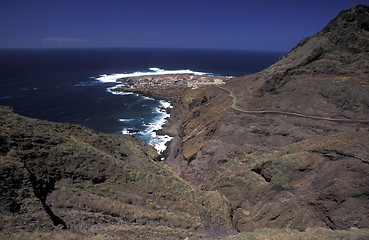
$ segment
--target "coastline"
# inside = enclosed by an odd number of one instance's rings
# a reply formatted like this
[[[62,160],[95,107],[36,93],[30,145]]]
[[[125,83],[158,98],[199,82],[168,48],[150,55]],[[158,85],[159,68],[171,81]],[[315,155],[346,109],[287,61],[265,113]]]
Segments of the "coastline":
[[[181,96],[187,88],[185,87],[171,87],[163,89],[140,88],[134,89],[125,86],[115,90],[123,94],[135,94],[153,99],[159,101],[164,101],[170,105],[165,108],[161,108],[165,111],[163,114],[168,116],[163,117],[164,123],[160,125],[160,128],[154,130],[156,137],[162,137],[162,139],[166,141],[161,146],[157,147],[153,145],[160,155],[162,160],[166,159],[170,154],[170,149],[171,143],[174,139],[176,135],[180,132],[171,130],[172,128],[172,119],[178,117],[172,115],[173,111],[177,104],[180,100]]]
[[[150,72],[139,72],[124,74],[101,75],[95,79],[104,82],[114,82],[118,84],[106,90],[115,95],[125,95],[134,94],[159,101],[162,106],[155,111],[163,115],[158,118],[154,124],[148,124],[144,126],[148,127],[143,131],[137,132],[133,129],[124,129],[121,133],[133,135],[140,133],[144,136],[151,136],[152,140],[146,138],[146,142],[154,147],[161,156],[163,160],[170,156],[172,151],[167,148],[174,145],[173,149],[177,149],[179,145],[170,143],[175,137],[179,135],[181,131],[179,128],[180,124],[175,124],[181,120],[177,116],[175,121],[170,121],[172,126],[168,126],[168,122],[174,118],[171,114],[173,106],[179,102],[184,92],[188,89],[195,89],[207,86],[217,86],[225,84],[225,81],[233,77],[227,77],[217,76],[210,73],[196,72],[189,70],[165,70],[157,68],[150,68]],[[181,115],[178,111],[176,115]]]

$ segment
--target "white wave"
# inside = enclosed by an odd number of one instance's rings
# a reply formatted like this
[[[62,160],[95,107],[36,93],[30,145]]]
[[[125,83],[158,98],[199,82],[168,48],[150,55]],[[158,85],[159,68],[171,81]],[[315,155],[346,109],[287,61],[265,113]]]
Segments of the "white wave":
[[[168,117],[170,117],[170,114],[162,110],[157,112],[161,114],[159,114],[152,123],[146,123],[143,125],[147,128],[146,129],[142,131],[137,131],[133,129],[127,128],[122,129],[122,134],[137,135],[145,136],[144,137],[147,141],[147,143],[153,146],[159,154],[166,150],[167,145],[166,147],[167,142],[171,141],[172,139],[173,138],[167,135],[159,135],[158,136],[157,131],[161,129],[166,122]],[[124,122],[130,122],[136,120],[134,119],[119,119],[119,121]],[[170,103],[169,105],[166,105],[169,107]]]
[[[130,95],[135,93],[127,92],[113,91],[107,91],[115,95]]]
[[[145,96],[141,95],[141,99],[146,100],[154,100],[156,99]]]
[[[160,135],[162,136],[157,136],[156,140],[153,144],[154,148],[156,149],[159,154],[165,151],[167,147],[166,144],[174,138],[167,135]]]
[[[156,68],[149,68],[149,70],[156,72],[161,72],[166,71],[164,69]]]
[[[114,90],[122,87],[126,87],[128,85],[124,84],[119,84],[112,87],[110,87],[109,86],[108,91],[114,91]]]
[[[101,75],[95,79],[105,83],[113,82],[117,82],[120,79],[132,77],[148,76],[161,75],[185,74],[202,75],[211,75],[211,73],[199,72],[193,71],[189,69],[183,70],[168,70],[157,68],[149,68],[150,72],[140,72],[126,73],[106,74]]]
[[[136,119],[119,119],[120,122],[131,122],[135,120]]]
[[[160,155],[166,148],[166,146],[167,142],[171,141],[172,139],[173,138],[167,135],[157,135],[156,131],[160,130],[166,122],[168,117],[171,115],[167,113],[162,111],[158,111],[160,114],[158,118],[152,123],[148,124],[145,124],[147,127],[143,134],[147,136],[151,136],[149,138],[148,144],[152,145],[157,151]]]
[[[160,99],[160,107],[154,109],[155,112],[159,113],[159,115],[154,122],[149,124],[145,124],[146,128],[143,132],[137,132],[131,129],[123,129],[122,134],[136,135],[140,135],[144,136],[147,140],[148,144],[152,145],[157,151],[160,155],[164,150],[165,152],[167,142],[171,141],[172,137],[165,135],[157,135],[157,131],[161,129],[166,122],[166,119],[170,116],[165,109],[172,108],[172,105],[168,102]],[[107,88],[107,91],[113,94],[118,95],[137,94],[129,92],[125,92],[117,90],[122,87],[126,87],[128,84],[118,80],[125,78],[132,77],[146,76],[159,75],[182,74],[205,75],[210,75],[210,73],[190,71],[189,69],[185,70],[168,70],[157,68],[149,68],[150,72],[145,72],[123,73],[114,74],[106,75],[108,74],[101,75],[95,79],[100,81],[104,83],[110,83],[118,82],[119,84],[115,86]],[[146,96],[142,96],[137,101],[148,100],[153,100],[155,99]],[[122,122],[127,122],[132,121],[129,119],[118,119]]]
[[[160,102],[161,107],[155,108],[155,111],[159,113],[160,114],[153,123],[146,124],[144,125],[148,128],[144,131],[144,135],[150,136],[149,139],[148,144],[152,145],[157,151],[160,154],[165,151],[167,147],[166,144],[174,138],[167,135],[159,135],[155,132],[161,129],[167,121],[167,118],[171,117],[170,116],[170,114],[165,111],[165,109],[172,108],[172,106],[169,102],[162,100],[158,101]]]
[[[127,128],[125,128],[122,130],[122,134],[132,135],[139,134],[143,134],[139,131],[134,129]]]
[[[159,101],[162,107],[167,109],[168,108],[172,108],[174,107],[170,104],[171,103],[163,100],[161,100]]]
[[[167,119],[170,115],[171,114],[163,113],[161,111],[161,115],[156,119],[156,121],[150,124],[148,124],[148,128],[144,131],[147,133],[155,133],[156,131],[161,129],[162,127],[166,122],[166,117]]]
[[[134,135],[131,133],[130,133],[128,129],[123,129],[122,132],[122,134],[130,135]]]
[[[95,79],[100,81],[103,82],[107,83],[111,82],[115,82],[119,79],[124,77],[125,74],[114,74],[110,75],[105,74],[101,75],[97,78]]]
[[[153,109],[154,114],[155,112],[161,114],[166,114],[166,110],[162,108],[157,108]]]
[[[138,95],[132,92],[125,92],[120,90],[116,91],[116,89],[127,86],[127,85],[123,83],[124,84],[119,84],[112,87],[107,88],[107,92],[111,93],[115,95]]]

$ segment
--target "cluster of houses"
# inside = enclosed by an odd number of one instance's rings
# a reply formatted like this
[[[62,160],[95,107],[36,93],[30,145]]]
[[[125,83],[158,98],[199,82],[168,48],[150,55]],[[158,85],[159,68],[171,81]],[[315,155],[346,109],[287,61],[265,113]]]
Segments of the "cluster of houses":
[[[224,84],[225,77],[209,76],[200,76],[185,74],[178,75],[163,75],[153,76],[133,77],[128,79],[132,88],[139,88],[143,87],[154,88],[163,88],[177,86],[186,86],[192,88],[197,88],[202,86],[211,85],[217,85]]]

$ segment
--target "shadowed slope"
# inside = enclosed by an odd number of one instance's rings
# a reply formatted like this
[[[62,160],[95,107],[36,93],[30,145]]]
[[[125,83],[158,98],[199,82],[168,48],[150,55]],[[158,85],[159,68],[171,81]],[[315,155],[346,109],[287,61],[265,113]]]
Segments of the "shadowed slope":
[[[90,239],[94,236],[127,239],[135,238],[166,239],[190,236],[197,238],[202,236],[223,234],[230,230],[229,213],[227,202],[219,193],[199,191],[181,178],[167,166],[158,161],[159,157],[152,147],[129,136],[101,134],[77,125],[53,123],[19,116],[8,108],[0,107],[0,169],[1,203],[0,208],[1,236],[20,238],[27,238],[39,234],[56,234],[69,238],[74,237]],[[60,232],[54,229],[67,229]]]

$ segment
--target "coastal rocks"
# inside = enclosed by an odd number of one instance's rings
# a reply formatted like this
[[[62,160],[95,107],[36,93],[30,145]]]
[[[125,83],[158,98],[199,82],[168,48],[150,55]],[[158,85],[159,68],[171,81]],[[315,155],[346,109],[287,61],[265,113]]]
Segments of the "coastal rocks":
[[[162,132],[174,137],[165,153],[165,163],[159,161],[156,150],[129,136],[117,136],[98,133],[76,125],[59,124],[21,117],[7,108],[0,107],[0,179],[1,199],[0,238],[53,238],[194,239],[215,238],[236,239],[367,239],[369,226],[369,153],[369,130],[368,57],[363,41],[366,43],[368,7],[359,6],[344,12],[323,31],[302,41],[278,62],[260,73],[231,80],[221,88],[214,86],[195,89],[137,90],[144,94],[171,100],[175,106],[171,111],[171,117]],[[341,32],[341,27],[348,29],[344,36],[335,32]],[[235,230],[242,233],[228,237]]]

